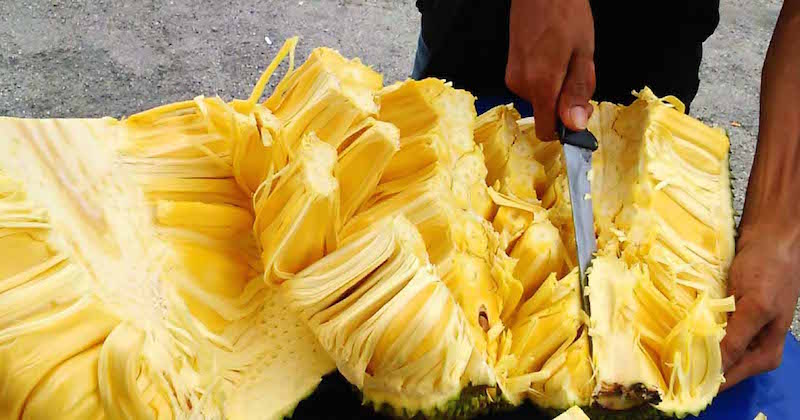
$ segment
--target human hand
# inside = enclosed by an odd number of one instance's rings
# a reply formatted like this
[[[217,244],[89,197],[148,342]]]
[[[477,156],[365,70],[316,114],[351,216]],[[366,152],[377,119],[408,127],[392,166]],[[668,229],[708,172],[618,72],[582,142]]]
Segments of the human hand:
[[[786,334],[791,324],[800,286],[800,255],[792,246],[798,239],[792,229],[786,229],[776,225],[766,226],[751,225],[743,229],[737,243],[737,253],[730,268],[729,288],[736,300],[736,308],[728,322],[726,335],[721,343],[726,382],[722,386],[723,391],[751,376],[776,369],[781,363]]]
[[[509,50],[505,80],[509,89],[533,105],[537,138],[544,140],[555,140],[556,111],[566,127],[572,130],[584,130],[593,110],[589,102],[595,90],[594,51],[594,26],[590,7],[587,0],[512,0],[509,29]]]

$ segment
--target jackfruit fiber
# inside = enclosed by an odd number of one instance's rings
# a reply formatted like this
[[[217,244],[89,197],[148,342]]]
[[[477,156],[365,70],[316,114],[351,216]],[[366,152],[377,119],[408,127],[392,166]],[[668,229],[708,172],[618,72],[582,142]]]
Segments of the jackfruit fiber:
[[[336,368],[376,410],[400,417],[468,417],[487,407],[516,406],[527,400],[540,407],[565,412],[557,418],[586,418],[580,408],[595,405],[618,411],[648,404],[667,415],[697,414],[711,402],[723,380],[719,346],[733,301],[727,294],[727,271],[734,252],[727,137],[683,113],[683,105],[672,97],[658,98],[645,87],[629,107],[597,102],[588,126],[599,140],[590,176],[598,251],[589,274],[590,317],[582,308],[567,180],[559,143],[536,140],[534,122],[506,104],[476,116],[473,95],[440,79],[406,80],[384,87],[381,74],[328,48],[317,48],[295,68],[296,37],[287,41],[245,100],[199,96],[118,119],[0,120],[0,246],[0,418],[283,418]],[[266,85],[288,56],[287,72],[262,102]]]
[[[349,239],[347,244],[313,264],[283,285],[294,309],[307,321],[326,349],[333,355],[342,374],[377,404],[385,403],[408,410],[428,409],[454,398],[467,385],[495,385],[495,379],[484,357],[472,341],[467,320],[450,292],[428,261],[423,240],[411,223],[399,216],[379,222],[375,229],[362,230]]]

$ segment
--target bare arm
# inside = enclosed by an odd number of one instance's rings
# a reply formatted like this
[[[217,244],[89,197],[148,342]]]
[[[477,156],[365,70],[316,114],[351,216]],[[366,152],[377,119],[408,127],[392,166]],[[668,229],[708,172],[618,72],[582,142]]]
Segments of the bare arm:
[[[728,387],[750,376],[777,368],[782,358],[784,338],[791,324],[794,309],[800,287],[800,0],[785,0],[762,69],[760,124],[757,148],[749,182],[744,213],[739,227],[740,235],[730,275],[731,290],[737,300],[737,307],[728,324],[728,332],[722,344],[724,365]]]

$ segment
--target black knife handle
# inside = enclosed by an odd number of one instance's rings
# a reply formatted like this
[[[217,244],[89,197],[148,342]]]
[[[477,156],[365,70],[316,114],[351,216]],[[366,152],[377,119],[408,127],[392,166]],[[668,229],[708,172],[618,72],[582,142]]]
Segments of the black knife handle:
[[[598,147],[598,143],[596,138],[589,130],[575,131],[570,130],[562,123],[560,119],[557,119],[557,133],[561,144],[568,144],[590,150],[595,151]]]

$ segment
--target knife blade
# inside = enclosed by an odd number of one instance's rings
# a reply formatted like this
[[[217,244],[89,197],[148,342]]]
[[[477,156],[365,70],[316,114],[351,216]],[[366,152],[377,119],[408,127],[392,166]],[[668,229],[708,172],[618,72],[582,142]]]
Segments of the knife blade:
[[[590,315],[589,301],[586,291],[588,284],[587,272],[590,266],[593,255],[596,251],[596,243],[591,196],[591,188],[588,176],[591,166],[592,152],[597,149],[597,141],[593,134],[587,130],[579,131],[572,131],[559,124],[559,138],[562,145],[567,171],[568,184],[575,230],[576,249],[580,276],[580,291],[583,302],[583,310]]]

